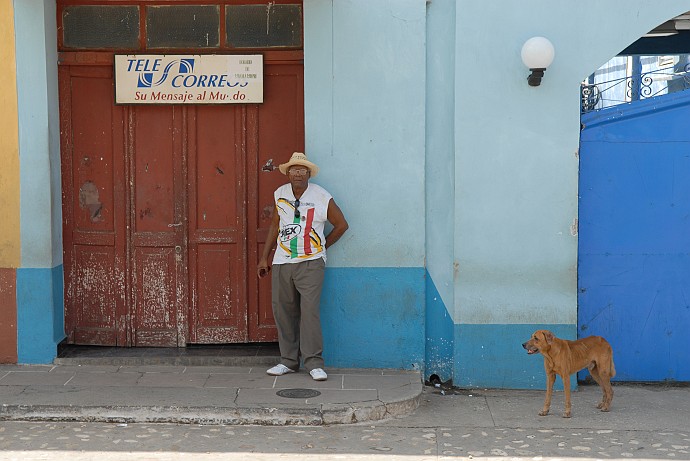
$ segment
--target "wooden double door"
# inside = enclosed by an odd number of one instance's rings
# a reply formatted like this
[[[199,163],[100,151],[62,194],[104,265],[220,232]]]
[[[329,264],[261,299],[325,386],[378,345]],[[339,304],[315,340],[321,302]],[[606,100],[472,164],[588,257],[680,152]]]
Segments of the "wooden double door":
[[[242,105],[114,105],[112,54],[62,53],[59,69],[62,157],[65,295],[65,326],[70,344],[134,346],[183,346],[190,343],[204,344],[273,341],[277,339],[270,303],[270,281],[256,277],[256,266],[270,220],[273,190],[286,180],[275,167],[304,146],[303,93],[303,67],[300,53],[278,53],[264,55],[264,104]]]

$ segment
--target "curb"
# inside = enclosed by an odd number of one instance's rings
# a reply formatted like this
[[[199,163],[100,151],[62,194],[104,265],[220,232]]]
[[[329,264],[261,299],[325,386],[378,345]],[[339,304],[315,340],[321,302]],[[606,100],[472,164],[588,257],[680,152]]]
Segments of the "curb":
[[[394,402],[372,402],[345,404],[323,404],[310,408],[296,408],[259,406],[255,407],[229,407],[225,408],[211,407],[143,406],[82,406],[60,405],[10,405],[4,404],[0,406],[0,421],[102,422],[107,423],[155,423],[217,425],[305,426],[312,426],[359,423],[370,421],[378,421],[406,416],[416,409],[421,402],[421,384],[416,395]]]

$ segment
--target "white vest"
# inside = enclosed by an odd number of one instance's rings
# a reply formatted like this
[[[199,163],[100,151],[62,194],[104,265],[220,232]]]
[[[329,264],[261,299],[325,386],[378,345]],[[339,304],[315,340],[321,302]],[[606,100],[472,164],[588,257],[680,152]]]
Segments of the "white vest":
[[[292,186],[288,183],[278,188],[274,193],[275,206],[280,220],[276,251],[273,260],[273,264],[286,264],[321,258],[326,259],[324,229],[327,218],[328,204],[332,197],[326,190],[315,184],[309,183],[307,189],[299,199],[299,217],[295,217],[295,197],[292,190]]]

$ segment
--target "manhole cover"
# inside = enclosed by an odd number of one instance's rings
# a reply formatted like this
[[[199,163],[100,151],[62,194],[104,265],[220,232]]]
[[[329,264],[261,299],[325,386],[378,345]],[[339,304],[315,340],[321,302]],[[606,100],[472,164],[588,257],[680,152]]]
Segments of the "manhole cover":
[[[284,389],[277,392],[277,396],[288,398],[310,398],[315,397],[321,395],[321,392],[312,389],[295,388],[291,389]]]

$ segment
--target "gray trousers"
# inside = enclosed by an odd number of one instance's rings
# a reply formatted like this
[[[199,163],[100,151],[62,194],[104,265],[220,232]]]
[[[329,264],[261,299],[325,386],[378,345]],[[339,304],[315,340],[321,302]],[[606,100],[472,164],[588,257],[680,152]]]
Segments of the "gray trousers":
[[[320,299],[325,269],[325,263],[323,258],[290,264],[273,264],[272,269],[272,307],[277,329],[282,364],[297,371],[300,365],[300,353],[307,371],[324,367],[324,361],[322,357],[323,347],[323,342],[320,318]]]

